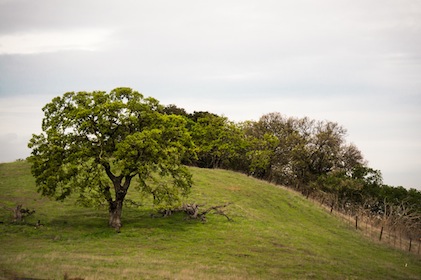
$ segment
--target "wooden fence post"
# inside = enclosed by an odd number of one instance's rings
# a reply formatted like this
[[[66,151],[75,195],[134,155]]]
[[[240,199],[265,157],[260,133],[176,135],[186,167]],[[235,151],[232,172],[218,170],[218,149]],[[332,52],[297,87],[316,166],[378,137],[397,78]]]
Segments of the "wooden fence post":
[[[412,238],[410,238],[409,248],[408,251],[411,252],[412,242]]]
[[[355,218],[355,227],[357,231],[358,229],[358,214]]]
[[[382,225],[381,230],[379,238],[379,241],[381,241],[384,228],[384,225],[383,227]]]

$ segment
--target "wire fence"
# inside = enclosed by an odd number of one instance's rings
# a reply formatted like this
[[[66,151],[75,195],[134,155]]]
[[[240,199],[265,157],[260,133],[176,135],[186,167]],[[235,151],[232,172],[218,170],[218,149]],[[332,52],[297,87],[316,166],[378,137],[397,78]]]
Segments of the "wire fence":
[[[412,253],[421,257],[421,237],[413,238],[409,237],[406,231],[397,227],[388,226],[380,220],[361,213],[357,215],[353,214],[344,214],[344,213],[328,207],[324,205],[326,210],[332,214],[346,221],[350,226],[375,242],[378,242],[394,248]]]

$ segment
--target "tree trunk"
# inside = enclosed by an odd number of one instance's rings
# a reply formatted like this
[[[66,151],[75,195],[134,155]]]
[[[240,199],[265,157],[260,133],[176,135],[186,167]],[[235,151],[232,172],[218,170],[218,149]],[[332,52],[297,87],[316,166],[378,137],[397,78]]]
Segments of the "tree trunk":
[[[118,200],[110,202],[109,209],[109,226],[115,228],[116,232],[120,232],[120,229],[122,225],[121,221],[122,209],[123,204],[123,200]]]
[[[122,226],[121,220],[123,204],[125,197],[127,193],[127,188],[116,185],[115,188],[116,192],[115,196],[115,200],[109,200],[109,226],[115,228],[116,232],[120,233],[120,229]]]
[[[109,163],[103,160],[102,164],[108,176],[113,183],[115,194],[115,200],[112,199],[112,197],[109,186],[105,186],[103,189],[103,193],[105,197],[109,204],[109,226],[115,228],[116,232],[120,232],[120,228],[122,227],[121,219],[123,203],[125,197],[129,188],[132,179],[135,175],[130,175],[122,176],[124,175],[116,176],[111,172],[111,168]],[[124,183],[122,184],[123,179],[124,179]]]

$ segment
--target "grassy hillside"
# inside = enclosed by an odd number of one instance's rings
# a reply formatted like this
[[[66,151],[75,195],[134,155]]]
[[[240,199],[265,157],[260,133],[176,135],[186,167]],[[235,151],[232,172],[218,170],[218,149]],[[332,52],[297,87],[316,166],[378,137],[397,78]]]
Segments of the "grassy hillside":
[[[124,226],[120,235],[107,227],[107,213],[105,209],[94,210],[75,206],[72,200],[61,203],[40,197],[35,191],[34,181],[30,174],[28,163],[22,162],[0,164],[0,206],[13,207],[20,202],[27,208],[35,209],[36,213],[21,224],[11,224],[10,212],[0,207],[0,250],[0,279],[7,279],[19,276],[46,279],[62,279],[66,273],[71,277],[80,277],[86,279],[421,279],[421,260],[412,255],[392,250],[378,244],[371,243],[350,227],[295,193],[243,175],[228,171],[191,168],[195,183],[189,202],[203,203],[209,206],[232,202],[226,212],[235,221],[231,222],[221,215],[208,215],[207,223],[184,219],[183,215],[179,214],[165,218],[151,218],[152,206],[147,201],[143,208],[125,208],[123,215]],[[40,219],[43,227],[37,228],[33,224]]]

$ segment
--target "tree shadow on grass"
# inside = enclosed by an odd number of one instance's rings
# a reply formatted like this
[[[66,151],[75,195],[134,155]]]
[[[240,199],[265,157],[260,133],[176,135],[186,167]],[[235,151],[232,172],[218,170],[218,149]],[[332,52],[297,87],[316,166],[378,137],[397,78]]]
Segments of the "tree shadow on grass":
[[[123,226],[120,230],[123,232],[127,230],[147,230],[154,229],[165,230],[171,232],[187,231],[201,223],[199,220],[188,220],[183,213],[176,213],[167,217],[161,217],[151,214],[154,212],[149,209],[136,209],[128,208],[123,210],[122,219]],[[55,217],[48,222],[48,226],[66,231],[74,231],[85,232],[86,234],[98,232],[109,232],[113,234],[114,230],[108,226],[108,211],[105,209],[98,210],[87,208],[76,208],[67,211],[61,215]]]

